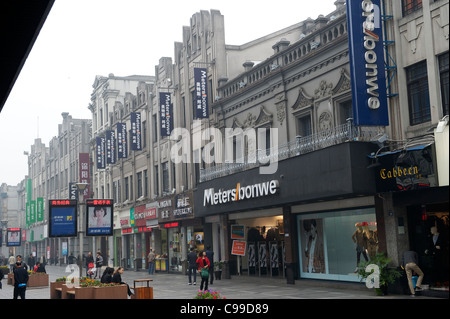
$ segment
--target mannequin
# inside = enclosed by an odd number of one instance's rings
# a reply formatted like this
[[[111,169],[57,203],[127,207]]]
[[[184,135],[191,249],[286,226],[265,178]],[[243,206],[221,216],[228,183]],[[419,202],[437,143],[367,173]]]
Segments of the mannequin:
[[[431,235],[429,243],[429,248],[425,252],[426,254],[431,255],[432,259],[432,276],[431,281],[438,287],[440,287],[443,276],[442,269],[443,271],[443,242],[442,237],[439,232],[436,226],[432,226],[430,230]]]
[[[352,236],[352,240],[356,243],[357,261],[357,267],[360,262],[360,255],[362,254],[366,261],[368,261],[368,258],[366,252],[368,239],[364,231],[361,223],[356,223],[354,227],[358,227]],[[354,271],[357,272],[358,268]]]
[[[378,239],[377,230],[370,230],[368,225],[367,223],[363,223],[363,225],[364,233],[367,239],[367,252],[371,260],[374,258],[377,253],[378,247]]]

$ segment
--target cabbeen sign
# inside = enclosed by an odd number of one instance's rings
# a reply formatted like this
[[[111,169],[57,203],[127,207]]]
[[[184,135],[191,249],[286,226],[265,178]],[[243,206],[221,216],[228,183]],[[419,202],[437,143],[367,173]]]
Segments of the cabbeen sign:
[[[354,123],[358,126],[385,126],[389,125],[389,121],[386,88],[386,81],[384,61],[384,53],[381,14],[380,0],[347,0],[347,10],[350,66]]]

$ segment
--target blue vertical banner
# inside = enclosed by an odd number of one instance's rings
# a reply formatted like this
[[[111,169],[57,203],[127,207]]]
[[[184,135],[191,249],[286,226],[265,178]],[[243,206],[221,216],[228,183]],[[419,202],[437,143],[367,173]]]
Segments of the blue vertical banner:
[[[381,10],[380,0],[347,0],[346,4],[347,8],[348,31],[352,98],[353,113],[355,126],[389,126],[389,118],[387,101],[385,68]]]
[[[134,150],[140,150],[142,149],[141,136],[141,114],[138,112],[131,112],[130,116],[131,120],[131,149]]]
[[[117,145],[118,157],[119,159],[128,157],[127,138],[127,132],[126,123],[117,123]]]
[[[173,107],[171,99],[171,94],[167,92],[160,92],[159,94],[160,112],[160,128],[161,136],[170,136],[171,133],[173,129]]]
[[[109,164],[115,164],[116,162],[116,132],[112,130],[107,130],[106,133],[106,163]]]
[[[207,72],[206,68],[194,68],[194,80],[195,90],[194,105],[196,117],[198,119],[205,118],[209,118],[208,100],[207,77]]]
[[[97,165],[97,169],[105,169],[106,167],[106,158],[105,154],[106,148],[106,141],[105,137],[96,137],[96,149]]]

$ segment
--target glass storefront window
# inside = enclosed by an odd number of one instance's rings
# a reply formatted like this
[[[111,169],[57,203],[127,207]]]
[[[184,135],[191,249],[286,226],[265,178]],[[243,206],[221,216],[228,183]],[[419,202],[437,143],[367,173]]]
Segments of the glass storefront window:
[[[357,209],[329,212],[325,212],[309,214],[304,214],[297,216],[297,225],[299,232],[299,262],[300,274],[302,278],[326,279],[349,281],[360,281],[356,273],[357,263],[368,259],[376,254],[378,247],[378,243],[375,210],[374,208],[363,208]]]

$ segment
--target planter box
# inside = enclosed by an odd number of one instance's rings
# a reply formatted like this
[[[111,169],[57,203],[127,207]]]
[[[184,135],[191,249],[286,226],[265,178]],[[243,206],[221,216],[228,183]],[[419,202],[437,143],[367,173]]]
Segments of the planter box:
[[[106,287],[95,287],[94,292],[94,299],[128,299],[127,289],[127,285],[116,285],[118,286]]]
[[[30,275],[29,278],[27,285],[28,288],[38,287],[49,286],[49,275],[47,274],[36,274],[34,275]]]
[[[127,289],[127,285],[120,285],[108,287],[80,287],[68,288],[65,284],[65,289],[63,288],[62,299],[68,299],[72,298],[77,299],[128,299]]]
[[[27,284],[27,288],[40,287],[44,287],[49,285],[49,275],[47,274],[40,274],[36,275],[29,275],[29,279]],[[8,280],[7,284],[12,285],[14,285],[14,274],[9,272],[8,276],[7,280]]]
[[[9,268],[0,268],[0,271],[3,272],[4,276],[5,275],[9,274]]]

